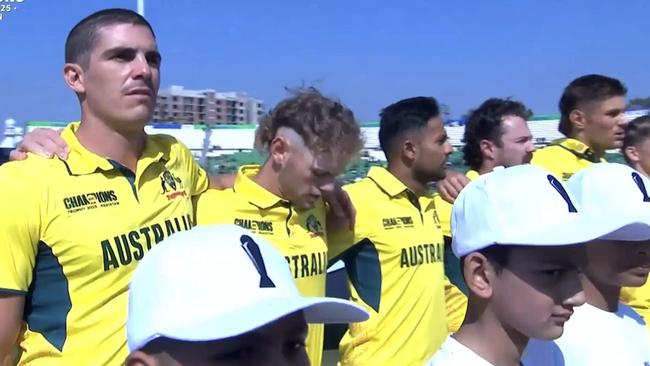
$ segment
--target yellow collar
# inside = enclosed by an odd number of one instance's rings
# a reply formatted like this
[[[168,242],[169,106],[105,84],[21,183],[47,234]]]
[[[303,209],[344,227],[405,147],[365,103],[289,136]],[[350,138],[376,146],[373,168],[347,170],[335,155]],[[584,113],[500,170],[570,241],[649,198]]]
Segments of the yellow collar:
[[[370,179],[374,181],[380,188],[390,196],[394,197],[406,191],[410,191],[406,185],[405,185],[391,173],[386,169],[382,167],[376,166],[372,166],[367,175]]]
[[[558,146],[572,153],[578,157],[589,161],[595,163],[601,162],[605,159],[599,159],[591,149],[585,144],[581,141],[571,138],[563,138],[556,140],[552,141],[550,145],[554,146]]]
[[[260,165],[244,165],[239,168],[233,188],[236,193],[245,195],[250,203],[261,209],[266,209],[274,206],[280,203],[285,205],[289,205],[289,202],[272,193],[251,179],[260,171]]]
[[[88,150],[81,144],[76,136],[76,132],[79,127],[80,122],[72,122],[61,133],[62,139],[67,143],[70,152],[68,158],[64,161],[71,174],[78,175],[84,175],[93,173],[98,170],[105,171],[109,171],[115,169],[115,167],[108,158],[100,156]],[[164,160],[168,161],[170,152],[168,148],[162,145],[154,138],[147,136],[143,153],[139,160],[139,164],[149,164],[156,161]]]

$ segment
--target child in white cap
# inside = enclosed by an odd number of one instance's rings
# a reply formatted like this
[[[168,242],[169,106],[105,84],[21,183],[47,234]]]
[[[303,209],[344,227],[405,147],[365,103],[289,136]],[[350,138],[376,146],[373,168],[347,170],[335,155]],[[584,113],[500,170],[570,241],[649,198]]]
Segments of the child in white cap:
[[[430,362],[431,365],[516,366],[521,364],[522,354],[530,338],[551,340],[562,336],[564,325],[573,313],[574,307],[582,305],[585,300],[579,277],[579,271],[586,263],[585,245],[577,245],[624,227],[624,221],[602,220],[597,222],[585,215],[559,180],[544,169],[530,165],[521,165],[489,173],[470,183],[461,193],[454,205],[452,213],[453,251],[461,260],[464,277],[470,291],[467,314],[461,328],[448,338]]]
[[[587,303],[578,309],[566,326],[563,336],[553,341],[531,340],[524,356],[524,365],[559,365],[575,366],[608,365],[650,365],[650,342],[643,318],[631,308],[619,302],[622,287],[640,287],[646,282],[650,268],[650,199],[648,192],[650,181],[631,168],[620,164],[602,163],[576,173],[567,181],[567,186],[586,214],[619,222],[629,222],[627,226],[589,242],[586,247],[588,262],[580,277]]]
[[[299,294],[285,258],[269,242],[235,225],[216,225],[199,227],[174,235],[160,243],[144,258],[135,272],[130,288],[127,333],[130,355],[126,362],[128,366],[143,365],[309,365],[304,343],[307,332],[307,323],[344,323],[364,321],[369,317],[366,311],[348,301],[332,298],[304,297]]]

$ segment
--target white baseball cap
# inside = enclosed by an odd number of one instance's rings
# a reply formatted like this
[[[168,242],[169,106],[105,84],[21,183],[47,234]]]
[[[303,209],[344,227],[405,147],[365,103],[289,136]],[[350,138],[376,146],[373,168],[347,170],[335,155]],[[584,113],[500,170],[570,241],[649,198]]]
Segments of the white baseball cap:
[[[244,334],[297,311],[302,311],[307,323],[339,323],[360,322],[368,319],[369,314],[361,307],[342,299],[318,297],[305,297],[299,294],[285,258],[267,241],[236,225],[213,225],[197,227],[171,236],[155,246],[143,259],[134,273],[130,287],[127,326],[127,338],[130,351],[138,350],[159,336],[184,341],[206,341],[223,339]]]
[[[493,245],[555,246],[583,243],[597,238],[619,228],[616,223],[602,218],[584,215],[576,201],[561,182],[549,172],[535,165],[526,164],[502,169],[483,175],[466,186],[455,201],[452,211],[452,248],[457,258]]]
[[[612,163],[598,163],[573,175],[567,182],[567,188],[575,198],[585,213],[612,221],[614,226],[618,226],[617,230],[606,234],[601,239],[613,240],[638,241],[650,239],[650,198],[648,190],[650,189],[650,180],[630,167],[622,164]]]

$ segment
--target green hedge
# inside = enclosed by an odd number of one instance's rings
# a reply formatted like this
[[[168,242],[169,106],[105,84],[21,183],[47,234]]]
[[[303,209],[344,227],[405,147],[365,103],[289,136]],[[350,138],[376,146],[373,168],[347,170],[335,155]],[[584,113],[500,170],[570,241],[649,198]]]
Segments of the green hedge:
[[[210,174],[226,174],[235,173],[240,165],[253,164],[259,164],[263,163],[264,159],[261,155],[254,151],[252,152],[238,152],[233,154],[216,157],[211,157],[207,159],[207,169]],[[376,165],[384,166],[385,162],[374,161],[370,161],[363,159],[357,159],[351,163],[342,175],[341,180],[346,183],[352,182],[366,175],[371,166]],[[449,158],[450,169],[462,172],[466,172],[469,168],[463,164],[462,151],[454,151]],[[606,154],[606,161],[612,162],[625,163],[621,154],[617,153],[610,153]]]

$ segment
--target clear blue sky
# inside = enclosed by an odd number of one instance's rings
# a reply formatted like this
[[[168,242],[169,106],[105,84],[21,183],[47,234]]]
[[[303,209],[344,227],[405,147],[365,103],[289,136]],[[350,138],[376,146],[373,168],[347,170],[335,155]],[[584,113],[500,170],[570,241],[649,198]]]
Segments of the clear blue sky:
[[[316,1],[147,0],[145,15],[154,27],[163,59],[161,86],[182,85],[188,88],[245,91],[272,106],[286,95],[283,87],[313,84],[348,103],[361,121],[376,120],[379,109],[398,99],[418,95],[432,95],[449,105],[453,116],[459,116],[489,96],[513,97],[523,101],[538,114],[555,113],[562,88],[572,79],[586,73],[603,73],[622,79],[630,89],[630,96],[650,96],[650,28],[648,24],[650,2],[646,0],[606,1],[599,0],[417,1],[323,0]],[[136,7],[136,0],[68,0],[64,1],[24,0],[14,12],[4,14],[0,28],[0,118],[13,117],[19,120],[75,120],[79,116],[77,100],[62,80],[63,48],[67,32],[81,18],[104,7]]]

